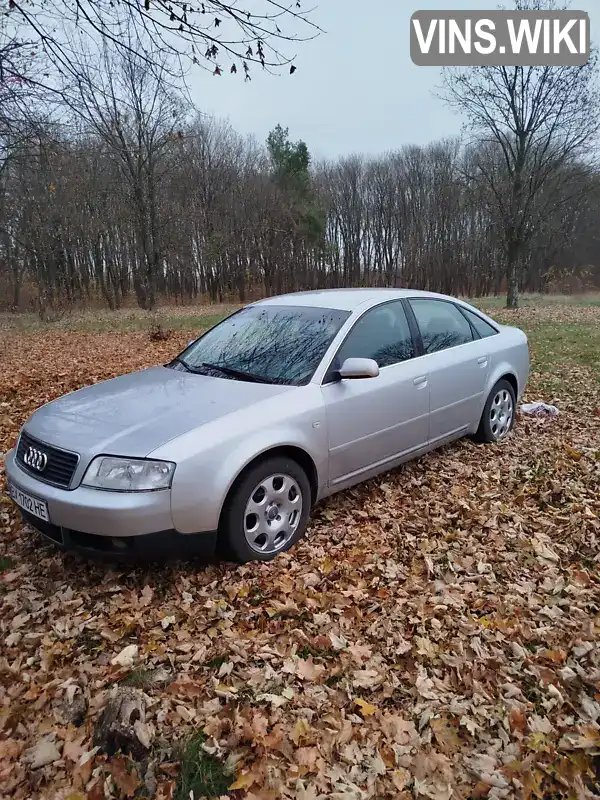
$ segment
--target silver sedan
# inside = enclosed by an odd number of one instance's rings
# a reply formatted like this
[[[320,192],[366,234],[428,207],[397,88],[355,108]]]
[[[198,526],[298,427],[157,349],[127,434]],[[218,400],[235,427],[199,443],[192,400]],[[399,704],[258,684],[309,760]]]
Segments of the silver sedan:
[[[297,542],[306,529],[310,509],[317,501],[467,434],[481,442],[495,442],[507,436],[514,424],[516,406],[529,374],[529,353],[526,335],[517,328],[500,325],[468,304],[444,295],[401,289],[342,289],[289,294],[252,303],[211,328],[169,363],[122,376],[70,393],[38,409],[27,421],[6,463],[10,495],[31,525],[63,548],[130,559],[211,554],[216,548],[239,561],[268,560]]]

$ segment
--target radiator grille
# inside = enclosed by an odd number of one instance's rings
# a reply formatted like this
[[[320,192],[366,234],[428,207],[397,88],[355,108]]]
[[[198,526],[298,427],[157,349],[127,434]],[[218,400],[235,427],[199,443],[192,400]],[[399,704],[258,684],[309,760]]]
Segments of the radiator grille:
[[[78,454],[62,450],[39,441],[23,431],[20,437],[16,457],[17,462],[22,469],[39,480],[63,488],[68,488],[79,460]],[[29,466],[24,460],[29,448],[33,448],[41,453],[46,454],[47,462],[42,472]]]

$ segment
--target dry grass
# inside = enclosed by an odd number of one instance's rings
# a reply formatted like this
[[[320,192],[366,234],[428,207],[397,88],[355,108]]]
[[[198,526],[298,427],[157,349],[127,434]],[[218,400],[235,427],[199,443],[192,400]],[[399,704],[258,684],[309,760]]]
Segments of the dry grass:
[[[115,311],[99,310],[73,311],[55,322],[42,322],[36,314],[26,313],[20,314],[0,313],[0,331],[29,332],[58,331],[109,332],[147,330],[155,319],[160,321],[164,328],[196,332],[212,325],[242,306],[235,303],[221,304],[202,304],[182,306],[163,306],[150,313],[136,308],[128,308]],[[550,310],[555,307],[600,307],[600,293],[589,293],[582,295],[548,295],[526,294],[520,298],[521,309]],[[484,297],[480,298],[464,298],[491,315],[504,311],[505,297]]]
[[[85,332],[113,332],[144,330],[150,327],[154,320],[160,320],[164,326],[171,329],[196,331],[214,324],[228,314],[237,309],[240,305],[230,304],[216,304],[212,305],[169,306],[160,308],[152,312],[129,308],[115,311],[105,310],[74,311],[55,322],[42,322],[37,314],[26,313],[22,314],[0,313],[0,331],[26,332],[62,331]]]

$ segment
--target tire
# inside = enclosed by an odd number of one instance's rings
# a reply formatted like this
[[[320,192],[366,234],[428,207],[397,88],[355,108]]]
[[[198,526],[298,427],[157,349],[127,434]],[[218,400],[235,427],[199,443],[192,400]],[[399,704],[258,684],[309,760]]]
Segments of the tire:
[[[304,534],[309,518],[311,502],[311,488],[305,472],[293,459],[275,456],[266,458],[253,465],[238,478],[225,502],[219,528],[219,538],[228,556],[241,563],[254,560],[270,561],[279,553],[291,548]]]
[[[516,398],[513,386],[506,379],[500,379],[492,389],[486,401],[478,429],[473,437],[474,441],[481,443],[493,443],[505,438],[515,425]]]

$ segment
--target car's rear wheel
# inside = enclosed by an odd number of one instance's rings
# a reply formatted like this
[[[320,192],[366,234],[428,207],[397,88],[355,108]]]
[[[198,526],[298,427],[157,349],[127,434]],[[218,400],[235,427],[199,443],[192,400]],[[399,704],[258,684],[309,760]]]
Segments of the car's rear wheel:
[[[225,503],[220,528],[220,536],[227,552],[236,560],[243,562],[255,560],[267,561],[273,559],[278,553],[288,549],[304,534],[308,520],[311,502],[311,491],[308,479],[303,469],[292,459],[277,456],[263,459],[243,473],[234,486]]]
[[[505,438],[513,427],[515,422],[516,400],[514,388],[507,379],[502,379],[493,386],[484,408],[478,430],[473,438],[476,442],[493,443]]]

